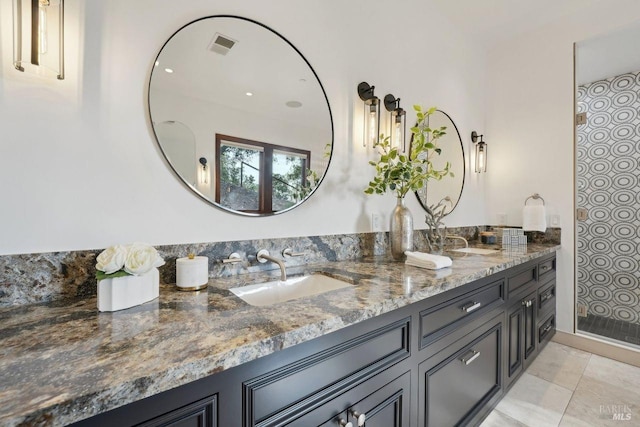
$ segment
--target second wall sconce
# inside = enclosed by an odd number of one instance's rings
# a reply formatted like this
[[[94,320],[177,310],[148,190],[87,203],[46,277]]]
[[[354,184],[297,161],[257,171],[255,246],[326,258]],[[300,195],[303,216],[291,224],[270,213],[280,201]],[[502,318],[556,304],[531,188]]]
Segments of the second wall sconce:
[[[358,95],[365,105],[364,112],[364,125],[363,146],[366,147],[369,143],[373,145],[378,140],[380,131],[380,117],[379,98],[376,97],[374,93],[375,86],[371,86],[365,82],[361,82],[357,88]]]
[[[384,104],[387,111],[390,112],[390,122],[391,144],[404,152],[406,149],[406,111],[400,107],[400,98],[395,98],[393,95],[389,94],[384,97]]]
[[[483,141],[483,135],[478,135],[476,131],[471,132],[471,139],[474,144],[476,144],[475,151],[475,172],[478,173],[486,172],[487,162],[487,151],[486,142]]]
[[[22,72],[29,69],[37,74],[49,77],[54,77],[60,80],[64,79],[64,0],[13,0],[14,30],[14,55],[13,62],[16,69]]]
[[[209,168],[207,160],[205,157],[200,157],[199,160],[200,165],[201,163],[201,167],[199,167],[199,174],[198,172],[199,183],[202,185],[207,185],[209,182]]]

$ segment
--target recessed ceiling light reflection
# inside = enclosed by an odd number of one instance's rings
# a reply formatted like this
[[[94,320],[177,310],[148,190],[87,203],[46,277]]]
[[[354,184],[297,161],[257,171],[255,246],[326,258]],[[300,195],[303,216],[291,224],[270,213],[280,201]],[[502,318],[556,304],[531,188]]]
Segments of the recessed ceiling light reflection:
[[[175,72],[174,71],[174,70],[170,68],[165,68],[164,71],[170,74]]]
[[[159,62],[157,59],[155,62],[155,63],[156,68],[159,64]]]
[[[252,92],[246,92],[246,96],[250,97],[254,95],[253,94]]]

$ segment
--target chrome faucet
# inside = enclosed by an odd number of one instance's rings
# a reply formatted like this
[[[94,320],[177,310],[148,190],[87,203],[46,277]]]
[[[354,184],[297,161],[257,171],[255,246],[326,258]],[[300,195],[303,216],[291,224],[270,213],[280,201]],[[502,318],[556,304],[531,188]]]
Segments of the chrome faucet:
[[[287,281],[286,268],[284,262],[280,259],[272,257],[266,249],[262,249],[257,252],[256,259],[261,263],[265,263],[268,261],[275,263],[280,267],[281,271],[281,281]]]
[[[455,235],[446,235],[445,239],[461,240],[464,242],[465,246],[465,248],[468,248],[468,242],[464,237]]]

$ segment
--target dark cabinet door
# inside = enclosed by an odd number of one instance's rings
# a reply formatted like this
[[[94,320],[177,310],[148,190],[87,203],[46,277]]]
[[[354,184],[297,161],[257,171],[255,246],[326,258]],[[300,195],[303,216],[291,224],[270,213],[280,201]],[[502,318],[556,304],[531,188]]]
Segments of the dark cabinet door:
[[[503,313],[497,318],[445,349],[443,357],[435,357],[419,364],[419,426],[424,427],[457,426],[466,425],[476,419],[487,403],[502,391],[502,339]]]
[[[410,391],[410,371],[406,373],[354,405],[348,409],[349,416],[349,420],[355,427],[367,425],[365,427],[408,427],[410,424],[409,417],[410,419],[409,405],[410,399],[409,395]]]
[[[508,385],[532,360],[537,348],[537,322],[536,324],[537,303],[536,290],[521,299],[517,303],[513,304],[507,312],[507,347],[506,384]]]
[[[507,355],[506,384],[510,383],[513,378],[515,378],[522,369],[523,364],[522,351],[523,346],[522,341],[523,337],[522,332],[524,328],[524,312],[520,301],[509,309],[507,313]]]

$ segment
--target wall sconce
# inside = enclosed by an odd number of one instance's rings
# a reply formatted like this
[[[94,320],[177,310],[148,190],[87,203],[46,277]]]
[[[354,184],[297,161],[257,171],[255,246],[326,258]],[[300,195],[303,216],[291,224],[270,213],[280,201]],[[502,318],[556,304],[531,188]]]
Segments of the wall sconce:
[[[209,168],[207,160],[205,157],[200,157],[198,162],[202,165],[197,169],[199,170],[198,174],[199,182],[202,185],[208,185],[209,183]]]
[[[390,112],[390,121],[391,145],[396,147],[404,152],[406,149],[405,143],[406,139],[406,111],[400,107],[400,98],[395,98],[393,95],[389,94],[384,97],[384,103],[386,110]]]
[[[375,86],[371,86],[365,82],[361,82],[357,88],[358,95],[365,105],[364,112],[364,127],[363,146],[366,147],[368,143],[374,144],[378,141],[380,130],[380,116],[379,99],[374,94],[374,90]]]
[[[486,172],[487,160],[487,151],[486,142],[483,141],[483,135],[478,135],[476,131],[471,132],[471,139],[474,144],[476,144],[475,153],[475,172],[478,173]]]
[[[27,69],[37,74],[49,77],[54,77],[60,80],[64,79],[64,0],[13,0],[14,34],[14,65],[17,70],[23,72]]]

